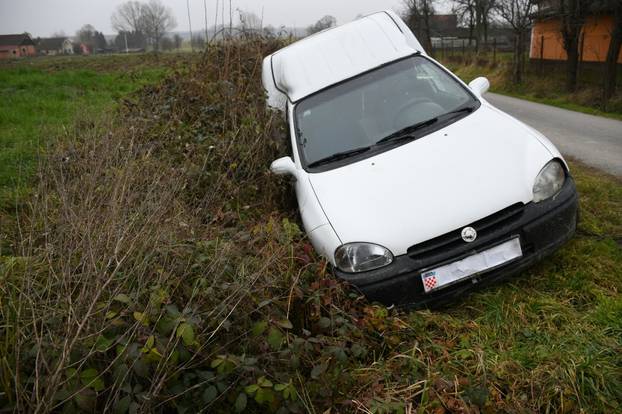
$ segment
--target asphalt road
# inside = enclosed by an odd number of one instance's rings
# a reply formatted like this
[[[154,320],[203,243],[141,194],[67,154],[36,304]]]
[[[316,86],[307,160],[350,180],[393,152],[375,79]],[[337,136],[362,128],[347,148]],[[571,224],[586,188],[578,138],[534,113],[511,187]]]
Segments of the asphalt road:
[[[564,156],[568,156],[580,160],[586,164],[622,178],[622,121],[614,120],[563,109],[551,106],[491,93],[487,93],[485,97],[491,104],[531,126],[545,135],[552,141]]]

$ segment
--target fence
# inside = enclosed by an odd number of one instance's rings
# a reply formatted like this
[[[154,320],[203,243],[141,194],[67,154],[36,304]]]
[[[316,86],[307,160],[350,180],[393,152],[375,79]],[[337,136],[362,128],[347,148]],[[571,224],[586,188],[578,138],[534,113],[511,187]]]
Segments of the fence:
[[[436,37],[431,39],[432,47],[430,53],[435,57],[444,60],[458,60],[462,61],[474,58],[487,62],[490,61],[495,64],[502,59],[502,55],[507,56],[507,52],[513,52],[512,46],[506,37],[493,37],[487,42],[480,42],[478,46],[475,39],[451,37]],[[507,57],[503,60],[508,60]]]

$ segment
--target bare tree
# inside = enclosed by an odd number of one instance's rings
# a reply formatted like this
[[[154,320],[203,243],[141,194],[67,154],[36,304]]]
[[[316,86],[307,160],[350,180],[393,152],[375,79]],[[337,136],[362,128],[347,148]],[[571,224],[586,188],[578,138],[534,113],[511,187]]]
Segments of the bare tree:
[[[469,29],[469,45],[470,47],[474,35],[476,23],[476,0],[453,0],[452,12],[456,14],[461,23]]]
[[[434,0],[404,0],[406,19],[409,25],[419,40],[424,42],[423,43],[424,48],[430,53],[432,48],[431,37],[431,17],[435,14],[434,5]]]
[[[460,17],[462,21],[466,23],[470,30],[470,39],[474,37],[476,44],[476,50],[479,50],[482,42],[486,43],[488,39],[488,31],[491,19],[491,15],[497,0],[452,0],[454,12]]]
[[[609,15],[613,14],[613,25],[610,31],[610,41],[604,66],[603,86],[602,95],[603,105],[607,105],[608,100],[612,97],[616,90],[617,78],[617,63],[622,47],[622,1],[618,0],[596,0],[592,6],[595,12]]]
[[[76,32],[76,36],[79,41],[84,42],[86,43],[91,41],[95,36],[96,30],[91,24],[85,24]]]
[[[98,32],[92,25],[88,24],[82,26],[80,30],[77,31],[76,36],[79,42],[84,44],[88,46],[93,53],[97,53],[99,49],[105,49],[107,46],[107,42],[102,32]]]
[[[481,42],[487,43],[488,39],[488,31],[490,23],[491,18],[491,14],[497,0],[475,0],[476,24],[476,35],[477,43],[476,43],[478,50]]]
[[[310,26],[306,29],[308,35],[319,32],[326,29],[336,26],[337,22],[336,18],[330,15],[326,15],[319,20],[314,24]]]
[[[128,1],[123,3],[117,7],[111,18],[112,27],[118,32],[124,32],[137,33],[143,31],[142,22],[142,9],[143,5],[137,1]]]
[[[81,43],[85,45],[89,48],[91,52],[95,53],[97,48],[96,39],[97,31],[93,26],[89,24],[84,24],[76,33],[76,38],[80,44]]]
[[[163,36],[169,31],[176,27],[176,20],[171,9],[163,5],[160,0],[151,0],[142,6],[142,18],[141,18],[145,33],[152,44],[155,51],[159,51],[159,43]]]
[[[183,41],[182,37],[178,34],[176,33],[173,37],[173,39],[174,45],[176,49],[180,49],[182,45]]]
[[[500,18],[511,26],[514,34],[514,51],[512,65],[513,65],[512,74],[514,82],[521,83],[524,70],[524,63],[525,41],[531,25],[533,15],[537,2],[536,0],[497,0],[495,8]]]
[[[563,46],[567,55],[567,72],[566,87],[567,91],[572,92],[576,90],[580,53],[579,49],[580,45],[580,36],[588,14],[589,8],[590,0],[559,0],[557,3],[557,9],[551,10],[561,18],[561,25],[560,29],[563,41]]]

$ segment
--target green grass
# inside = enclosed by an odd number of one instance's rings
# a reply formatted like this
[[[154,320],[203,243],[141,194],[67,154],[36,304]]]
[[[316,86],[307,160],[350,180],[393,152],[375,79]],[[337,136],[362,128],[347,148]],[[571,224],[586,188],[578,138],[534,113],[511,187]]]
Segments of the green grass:
[[[142,67],[136,70],[124,71],[120,65],[113,65],[108,68],[95,66],[89,69],[81,69],[102,61],[101,57],[71,59],[65,58],[47,59],[43,58],[14,62],[0,66],[0,206],[13,202],[16,197],[28,190],[39,150],[45,147],[51,138],[62,133],[65,128],[77,118],[88,120],[99,113],[112,109],[118,99],[145,84],[154,82],[166,73],[164,66]]]

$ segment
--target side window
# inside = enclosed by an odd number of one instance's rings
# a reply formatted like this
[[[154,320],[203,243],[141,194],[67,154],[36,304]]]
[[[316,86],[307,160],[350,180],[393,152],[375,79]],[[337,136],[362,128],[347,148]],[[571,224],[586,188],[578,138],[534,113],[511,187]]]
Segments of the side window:
[[[285,121],[286,125],[286,137],[285,142],[287,154],[288,156],[293,157],[292,138],[291,134],[291,130],[289,120],[289,105],[286,103]]]

